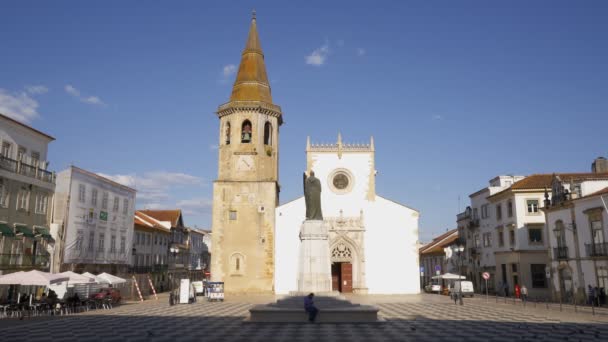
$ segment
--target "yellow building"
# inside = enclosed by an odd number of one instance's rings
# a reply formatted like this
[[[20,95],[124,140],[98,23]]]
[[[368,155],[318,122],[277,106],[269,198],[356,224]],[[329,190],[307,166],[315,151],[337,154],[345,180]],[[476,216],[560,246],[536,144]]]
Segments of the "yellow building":
[[[229,102],[219,106],[217,113],[220,122],[218,172],[218,177],[214,184],[212,230],[213,246],[211,272],[212,281],[224,281],[225,293],[272,293],[274,289],[274,249],[275,209],[278,203],[279,188],[278,179],[278,129],[282,122],[281,108],[273,103],[254,13],[247,41]]]

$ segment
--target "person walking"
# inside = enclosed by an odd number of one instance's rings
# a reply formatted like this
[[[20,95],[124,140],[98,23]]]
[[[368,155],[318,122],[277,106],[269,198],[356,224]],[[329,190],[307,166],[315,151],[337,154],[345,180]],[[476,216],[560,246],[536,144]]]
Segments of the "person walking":
[[[598,286],[595,286],[594,289],[594,301],[593,301],[595,306],[599,307],[599,290]]]
[[[509,287],[507,282],[505,282],[503,286],[504,293],[505,297],[509,297]]]
[[[522,285],[520,290],[521,292],[521,298],[523,302],[527,301],[528,291],[526,286],[524,285]]]
[[[308,313],[309,317],[309,322],[314,322],[319,311],[315,306],[313,301],[314,293],[310,293],[309,295],[305,297],[304,304],[305,311]]]
[[[588,285],[588,303],[589,305],[593,305],[594,300],[595,296],[595,292],[593,287],[590,285]]]

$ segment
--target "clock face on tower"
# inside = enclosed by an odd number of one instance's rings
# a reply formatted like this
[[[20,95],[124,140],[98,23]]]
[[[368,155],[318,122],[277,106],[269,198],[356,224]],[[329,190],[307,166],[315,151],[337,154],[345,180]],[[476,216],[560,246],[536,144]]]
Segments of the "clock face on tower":
[[[237,162],[236,167],[238,171],[248,171],[253,170],[254,166],[254,160],[252,156],[248,155],[241,155],[240,157],[239,155]]]

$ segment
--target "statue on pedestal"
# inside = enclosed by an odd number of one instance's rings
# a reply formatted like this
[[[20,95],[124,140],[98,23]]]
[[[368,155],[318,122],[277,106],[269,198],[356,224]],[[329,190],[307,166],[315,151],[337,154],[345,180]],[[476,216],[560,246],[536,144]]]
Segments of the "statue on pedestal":
[[[307,177],[305,172],[303,176],[304,193],[306,208],[306,220],[323,220],[322,212],[321,207],[321,184],[319,179],[315,177],[314,171],[310,170],[310,176]]]

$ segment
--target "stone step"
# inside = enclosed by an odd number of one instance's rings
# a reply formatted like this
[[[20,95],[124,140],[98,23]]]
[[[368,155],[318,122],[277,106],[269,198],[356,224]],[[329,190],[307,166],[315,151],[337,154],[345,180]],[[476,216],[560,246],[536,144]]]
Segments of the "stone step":
[[[374,323],[383,321],[378,316],[379,309],[375,306],[367,305],[354,304],[345,299],[334,297],[315,297],[314,304],[320,310],[315,322],[322,323]],[[250,309],[250,317],[245,321],[255,323],[308,323],[308,316],[304,309],[304,296],[282,298],[275,303],[264,305],[258,305]]]

